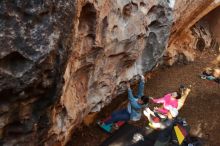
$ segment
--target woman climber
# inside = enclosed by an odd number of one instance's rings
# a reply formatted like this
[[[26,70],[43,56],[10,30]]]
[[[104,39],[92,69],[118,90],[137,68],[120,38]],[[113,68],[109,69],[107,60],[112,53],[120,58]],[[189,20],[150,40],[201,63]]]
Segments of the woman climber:
[[[150,126],[154,128],[159,128],[163,129],[164,128],[164,124],[162,121],[166,120],[168,118],[168,114],[174,117],[176,117],[178,114],[178,110],[180,110],[183,106],[188,95],[190,91],[190,89],[183,86],[181,86],[178,92],[175,92],[167,94],[163,97],[158,99],[150,97],[151,101],[154,103],[164,104],[162,105],[163,106],[158,108],[156,107],[155,106],[154,111],[152,111],[148,108],[147,107],[144,111],[144,114],[148,119],[151,125]]]

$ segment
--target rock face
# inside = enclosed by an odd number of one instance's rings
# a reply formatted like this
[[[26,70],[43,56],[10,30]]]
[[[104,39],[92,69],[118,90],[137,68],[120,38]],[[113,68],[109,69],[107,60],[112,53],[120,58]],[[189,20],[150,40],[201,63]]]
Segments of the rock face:
[[[219,7],[217,8],[212,11],[206,16],[204,17],[204,21],[209,22],[209,24],[210,32],[211,32],[213,36],[220,45],[220,28],[219,30],[220,22],[220,9]]]
[[[49,132],[52,135],[59,135],[59,141],[66,142],[74,127],[81,122],[84,117],[90,112],[97,112],[119,94],[124,91],[124,81],[125,81],[140,73],[148,71],[154,67],[165,50],[172,22],[172,16],[171,9],[168,3],[162,0],[154,0],[150,1],[146,0],[137,0],[133,1],[125,0],[101,0],[96,2],[86,1],[78,1],[76,15],[74,31],[75,37],[74,49],[72,53],[64,76],[65,80],[64,91],[57,106],[62,107],[58,111],[56,105],[53,110],[53,126]]]
[[[74,11],[74,0],[66,0],[64,4],[62,0],[44,0],[46,1],[33,0],[27,1],[23,0],[7,1],[4,0],[0,2],[0,86],[0,143],[6,145],[30,145],[39,144],[47,134],[45,130],[49,128],[47,125],[49,122],[49,107],[55,103],[56,99],[60,96],[60,92],[62,88],[62,77],[65,69],[65,65],[68,58],[68,52],[70,52],[72,45],[72,34]]]
[[[135,75],[149,70],[156,65],[157,61],[163,54],[169,34],[172,22],[170,3],[162,0],[136,0],[132,1],[128,0],[103,0],[93,1],[89,0],[67,1],[37,1],[33,0],[28,2],[24,1],[1,1],[0,6],[1,22],[0,26],[1,30],[0,37],[1,44],[0,65],[0,71],[1,117],[0,134],[1,140],[4,145],[37,145],[42,144],[55,145],[59,143],[65,144],[74,127],[82,121],[83,117],[90,112],[98,111],[120,93],[124,91],[122,82]],[[64,80],[61,79],[65,70]]]
[[[216,29],[217,25],[215,25],[216,19],[218,15],[218,8],[217,8],[220,4],[220,0],[210,0],[202,1],[204,0],[190,1],[184,0],[182,1],[176,1],[174,9],[174,22],[171,33],[167,50],[165,54],[166,62],[167,64],[171,65],[178,60],[193,61],[196,55],[195,50],[196,49],[202,50],[208,48],[217,48],[218,46],[216,41],[218,37],[219,33]],[[207,20],[211,19],[212,21]],[[211,11],[214,10],[214,12]]]
[[[32,0],[27,2],[23,0],[16,1],[0,1],[0,40],[1,44],[0,49],[0,133],[0,145],[65,145],[68,141],[75,127],[82,122],[83,118],[91,112],[99,111],[114,98],[121,93],[125,91],[124,81],[130,79],[136,75],[151,70],[159,62],[164,54],[171,31],[171,35],[168,48],[166,51],[165,57],[174,62],[177,54],[187,52],[187,48],[181,47],[186,44],[202,31],[200,25],[205,26],[202,22],[195,26],[195,35],[188,34],[190,27],[198,20],[218,5],[219,1],[214,2],[210,0],[177,1],[171,0],[167,1],[161,0],[79,0],[64,0],[42,1]],[[199,15],[196,18],[191,16],[195,13]],[[204,26],[205,32],[209,37],[209,33]],[[210,44],[210,39],[205,44]],[[172,30],[171,29],[172,22],[174,22]],[[186,57],[191,56],[184,53]],[[202,37],[203,41],[207,39]]]

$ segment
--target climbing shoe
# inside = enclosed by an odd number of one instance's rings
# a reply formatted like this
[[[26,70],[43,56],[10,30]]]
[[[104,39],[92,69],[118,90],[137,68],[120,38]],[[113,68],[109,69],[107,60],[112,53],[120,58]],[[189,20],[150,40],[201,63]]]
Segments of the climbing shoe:
[[[106,124],[102,122],[97,122],[98,125],[105,131],[109,133],[111,133],[112,129],[112,125],[114,124]]]

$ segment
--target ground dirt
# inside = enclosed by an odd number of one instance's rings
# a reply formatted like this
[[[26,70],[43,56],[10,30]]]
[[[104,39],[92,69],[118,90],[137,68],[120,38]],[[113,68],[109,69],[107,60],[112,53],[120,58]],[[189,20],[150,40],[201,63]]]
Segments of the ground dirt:
[[[202,72],[205,67],[209,66],[210,62],[216,57],[216,52],[212,50],[197,53],[197,58],[194,62],[186,64],[178,63],[171,67],[160,67],[154,71],[152,78],[148,80],[145,85],[145,94],[155,97],[160,97],[167,93],[177,90],[180,84],[188,85],[192,85],[192,90],[189,95],[184,106],[180,111],[180,116],[185,118],[191,127],[191,133],[204,139],[207,146],[220,146],[220,105],[220,84],[210,81],[200,79],[198,75]],[[105,133],[100,129],[99,129],[95,123],[94,123],[89,126],[82,126],[75,131],[71,141],[68,145],[71,146],[97,146],[101,144],[109,135]],[[125,94],[120,96],[113,100],[111,104],[106,107],[99,113],[98,118],[102,118],[106,117],[113,111],[126,106],[126,102],[127,95]],[[147,118],[143,117],[140,121],[134,124],[141,127],[145,127],[147,122]],[[132,88],[136,89],[136,86],[132,87]]]

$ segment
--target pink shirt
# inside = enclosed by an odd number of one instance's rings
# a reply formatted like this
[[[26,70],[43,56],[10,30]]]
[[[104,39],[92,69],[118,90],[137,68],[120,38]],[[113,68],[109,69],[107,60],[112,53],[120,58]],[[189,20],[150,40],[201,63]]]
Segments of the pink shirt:
[[[170,92],[168,95],[167,93],[164,97],[157,99],[153,99],[151,100],[155,103],[162,103],[163,105],[163,107],[156,110],[159,112],[163,114],[167,114],[168,113],[168,109],[171,105],[172,108],[177,108],[178,106],[178,100],[174,98],[173,99]]]

